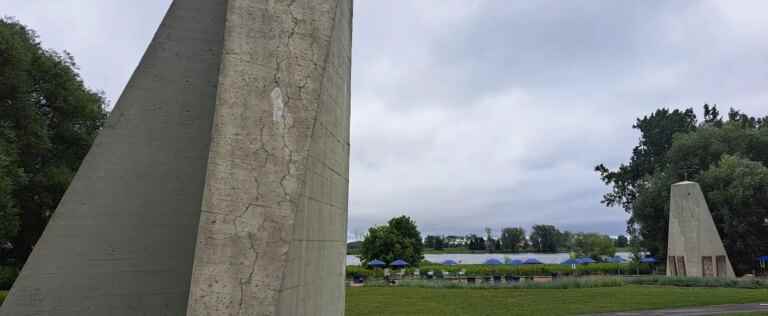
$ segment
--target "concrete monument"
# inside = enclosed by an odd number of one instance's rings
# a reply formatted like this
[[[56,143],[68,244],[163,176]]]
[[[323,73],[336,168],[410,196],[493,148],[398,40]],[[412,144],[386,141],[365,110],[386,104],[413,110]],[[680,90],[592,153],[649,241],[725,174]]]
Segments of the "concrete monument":
[[[348,185],[352,0],[175,0],[111,115],[76,176],[1,309],[1,316],[40,315],[190,315],[344,315],[344,273]]]
[[[667,261],[667,276],[727,277],[734,277],[735,275],[703,194],[698,183],[685,181],[672,185],[669,223]]]

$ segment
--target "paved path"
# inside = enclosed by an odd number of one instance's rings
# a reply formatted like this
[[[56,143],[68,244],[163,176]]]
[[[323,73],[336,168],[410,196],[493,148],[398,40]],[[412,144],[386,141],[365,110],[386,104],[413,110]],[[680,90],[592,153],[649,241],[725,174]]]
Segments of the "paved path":
[[[752,313],[759,312],[763,312],[768,313],[768,303],[762,304],[757,303],[753,304],[737,304],[727,305],[707,306],[675,309],[655,310],[641,311],[625,312],[598,314],[594,316],[607,316],[611,315],[616,316],[651,316],[662,315],[685,316],[721,315],[726,314]]]

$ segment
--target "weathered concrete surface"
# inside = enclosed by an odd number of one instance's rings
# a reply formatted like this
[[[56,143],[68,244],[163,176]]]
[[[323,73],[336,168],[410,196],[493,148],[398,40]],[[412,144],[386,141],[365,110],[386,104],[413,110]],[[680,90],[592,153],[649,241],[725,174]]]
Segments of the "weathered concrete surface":
[[[41,315],[87,316],[184,315],[186,310],[207,160],[223,41],[226,0],[176,0],[173,4],[100,135],[86,158],[0,312],[4,316]]]
[[[0,312],[2,316],[43,315],[344,315],[344,271],[348,192],[352,0],[175,0],[104,130],[100,134]]]
[[[671,188],[671,197],[667,256],[676,258],[684,257],[685,275],[690,276],[704,276],[703,257],[711,257],[714,271],[716,277],[718,268],[717,256],[724,256],[724,265],[719,265],[722,270],[721,276],[728,277],[736,277],[716,228],[704,196],[698,183],[687,181],[673,184]],[[674,275],[676,270],[671,260],[667,260],[667,275]],[[678,272],[678,276],[684,273]]]
[[[204,197],[187,315],[344,315],[343,273],[346,235],[349,141],[351,34],[352,0],[299,0],[293,1],[229,0],[225,43]]]

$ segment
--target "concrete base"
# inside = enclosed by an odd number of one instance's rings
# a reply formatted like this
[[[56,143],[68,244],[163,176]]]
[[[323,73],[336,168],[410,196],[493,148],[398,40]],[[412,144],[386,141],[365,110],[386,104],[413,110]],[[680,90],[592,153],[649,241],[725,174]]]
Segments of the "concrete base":
[[[105,127],[86,158],[0,312],[2,316],[41,315],[344,315],[344,270],[348,185],[352,0],[175,0]]]
[[[681,182],[672,185],[669,223],[667,272],[667,276],[726,277],[736,277],[702,192],[698,183],[692,182]]]

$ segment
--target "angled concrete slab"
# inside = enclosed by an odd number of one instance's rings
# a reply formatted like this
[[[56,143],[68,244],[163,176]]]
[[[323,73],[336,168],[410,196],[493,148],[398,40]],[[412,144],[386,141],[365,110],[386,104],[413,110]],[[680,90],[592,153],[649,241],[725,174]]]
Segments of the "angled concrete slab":
[[[733,269],[713,220],[704,196],[698,183],[686,181],[678,183],[672,185],[670,206],[667,259],[667,276],[724,277],[735,277]]]
[[[0,315],[182,315],[186,309],[199,214],[199,207],[202,196],[224,35],[226,0],[174,1],[107,122],[84,161],[4,304]]]
[[[175,0],[109,119],[86,158],[0,312],[2,316],[45,315],[342,315],[344,311],[344,264],[348,186],[352,0]]]

